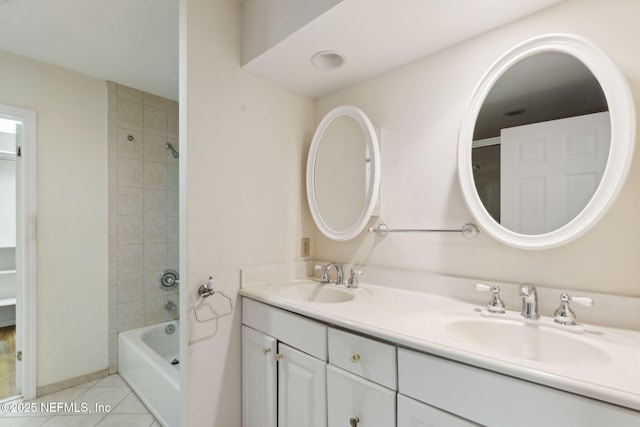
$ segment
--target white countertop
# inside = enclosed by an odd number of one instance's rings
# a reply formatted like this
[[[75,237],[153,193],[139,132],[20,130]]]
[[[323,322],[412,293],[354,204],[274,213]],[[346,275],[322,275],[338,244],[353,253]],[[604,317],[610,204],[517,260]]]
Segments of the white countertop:
[[[573,363],[545,363],[509,355],[502,352],[455,340],[444,331],[443,324],[453,318],[482,318],[480,311],[483,307],[446,296],[361,283],[353,300],[341,303],[311,303],[304,300],[279,296],[273,291],[280,283],[259,285],[241,289],[241,295],[330,324],[346,328],[409,348],[429,353],[500,373],[634,409],[640,411],[640,332],[585,324],[585,332],[581,334],[563,331],[557,334],[567,334],[573,340],[591,343],[604,350],[611,359],[592,363],[584,363],[578,359]],[[508,317],[519,322],[519,313],[508,312]],[[299,279],[299,284],[309,283],[309,279]],[[543,321],[550,321],[543,316]]]

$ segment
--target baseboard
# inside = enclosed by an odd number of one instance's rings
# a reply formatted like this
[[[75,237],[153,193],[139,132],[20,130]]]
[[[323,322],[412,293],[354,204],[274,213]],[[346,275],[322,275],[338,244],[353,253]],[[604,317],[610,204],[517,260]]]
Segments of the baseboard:
[[[36,393],[36,397],[39,397],[65,389],[76,386],[84,384],[88,382],[103,378],[108,375],[108,369],[104,369],[99,371],[75,377],[58,382],[50,384],[43,386],[37,387]]]

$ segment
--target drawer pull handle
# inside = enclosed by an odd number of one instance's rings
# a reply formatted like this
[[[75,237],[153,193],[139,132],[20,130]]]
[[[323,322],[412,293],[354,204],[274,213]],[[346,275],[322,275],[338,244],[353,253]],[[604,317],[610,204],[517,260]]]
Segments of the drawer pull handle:
[[[263,349],[263,354],[266,355],[271,352],[271,348],[267,347],[266,347],[264,348]]]
[[[357,353],[356,353],[351,356],[351,362],[353,363],[357,363],[361,358],[361,356]]]
[[[358,417],[354,417],[350,419],[350,423],[351,427],[357,427],[357,426],[360,421]]]
[[[282,360],[284,356],[282,355],[284,354],[276,354],[275,356],[275,360],[278,361]]]

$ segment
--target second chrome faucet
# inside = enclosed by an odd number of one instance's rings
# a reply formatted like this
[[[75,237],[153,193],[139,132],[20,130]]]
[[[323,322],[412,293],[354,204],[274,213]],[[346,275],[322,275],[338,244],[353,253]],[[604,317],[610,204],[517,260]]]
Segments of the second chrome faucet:
[[[575,315],[569,306],[569,302],[574,302],[589,307],[593,306],[593,299],[586,297],[572,297],[563,292],[560,297],[560,306],[554,313],[554,323],[562,325],[571,326],[576,325]],[[522,284],[519,289],[519,295],[522,299],[521,317],[528,319],[539,319],[538,306],[538,298],[535,286],[528,284]],[[476,284],[475,288],[479,291],[491,291],[491,296],[487,305],[486,310],[491,313],[498,314],[506,313],[504,304],[500,296],[500,288],[497,286],[491,286],[480,284]]]

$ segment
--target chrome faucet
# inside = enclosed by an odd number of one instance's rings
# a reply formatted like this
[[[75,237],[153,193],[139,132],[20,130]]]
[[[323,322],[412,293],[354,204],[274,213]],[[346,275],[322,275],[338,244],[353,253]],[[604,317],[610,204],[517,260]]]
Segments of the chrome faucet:
[[[329,272],[330,268],[335,268],[337,276],[336,279],[336,285],[344,285],[344,278],[343,265],[336,263],[331,263],[324,266],[317,265],[313,268],[316,270],[321,270],[322,272],[320,279],[321,284],[326,284],[330,283]]]
[[[538,311],[537,292],[535,286],[524,284],[520,287],[519,294],[522,299],[522,309],[521,314],[524,318],[533,319],[537,319],[540,317]]]

